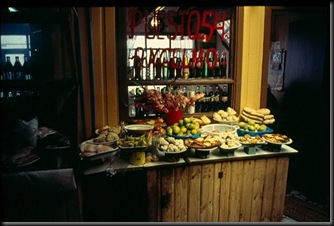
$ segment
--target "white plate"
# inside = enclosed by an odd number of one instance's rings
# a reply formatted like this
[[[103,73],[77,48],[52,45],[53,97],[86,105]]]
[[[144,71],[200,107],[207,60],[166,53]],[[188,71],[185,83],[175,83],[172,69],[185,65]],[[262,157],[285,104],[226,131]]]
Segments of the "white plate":
[[[132,125],[127,125],[124,127],[126,131],[127,130],[129,133],[136,134],[142,134],[148,131],[153,129],[154,127],[153,125],[143,124],[130,124]]]
[[[222,147],[222,145],[220,146],[219,147],[221,151],[230,152],[234,151],[241,147],[243,145],[240,143],[239,142],[237,146],[236,146],[225,148],[227,147]]]
[[[173,152],[163,151],[160,149],[157,150],[161,152],[167,154],[169,154],[167,155],[172,154],[173,155],[174,154],[178,154],[186,152],[188,149],[187,148],[183,150],[178,152]]]
[[[289,138],[289,141],[285,142],[279,142],[281,143],[273,142],[268,140],[263,137],[264,140],[268,143],[278,145],[287,144],[291,144],[293,142],[291,138]]]

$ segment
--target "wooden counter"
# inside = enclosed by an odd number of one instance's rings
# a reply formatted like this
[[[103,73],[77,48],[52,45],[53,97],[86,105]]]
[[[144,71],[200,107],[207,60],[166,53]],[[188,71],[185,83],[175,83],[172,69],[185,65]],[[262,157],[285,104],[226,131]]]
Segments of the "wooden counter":
[[[222,156],[218,150],[212,150],[208,158],[202,159],[195,157],[193,152],[187,153],[188,158],[182,159],[177,163],[164,161],[150,162],[140,166],[132,166],[126,160],[116,157],[113,166],[118,172],[127,171],[143,171],[146,175],[147,207],[148,221],[163,222],[280,222],[283,214],[289,161],[289,156],[299,152],[287,145],[283,145],[280,152],[271,152],[258,148],[255,154],[246,154],[242,148],[236,150],[234,156]],[[104,173],[110,162],[106,162],[98,165],[85,167],[83,174],[87,176]]]

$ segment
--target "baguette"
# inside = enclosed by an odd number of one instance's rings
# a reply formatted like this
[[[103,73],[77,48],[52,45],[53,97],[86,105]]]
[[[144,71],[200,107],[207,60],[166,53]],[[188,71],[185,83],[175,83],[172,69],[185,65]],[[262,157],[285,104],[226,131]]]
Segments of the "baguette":
[[[264,115],[269,115],[271,113],[270,109],[266,108],[261,108],[257,110],[256,111],[256,112]]]
[[[255,123],[262,124],[262,120],[260,120],[252,119],[248,117],[246,115],[245,116],[243,111],[241,115],[240,115],[243,119],[243,120],[247,122],[251,121],[251,120],[255,122]]]
[[[262,124],[263,118],[256,115],[250,114],[244,111],[241,113],[248,118],[254,120],[255,121],[256,120],[261,122]]]

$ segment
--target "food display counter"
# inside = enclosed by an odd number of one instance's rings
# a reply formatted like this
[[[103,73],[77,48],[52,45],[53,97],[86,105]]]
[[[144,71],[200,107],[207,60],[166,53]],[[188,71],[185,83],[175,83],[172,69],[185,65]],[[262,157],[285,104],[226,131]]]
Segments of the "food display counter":
[[[299,152],[288,145],[283,144],[280,151],[267,151],[264,146],[257,147],[255,154],[248,154],[242,146],[236,150],[233,155],[223,155],[218,148],[212,148],[206,159],[197,157],[193,149],[188,149],[177,162],[167,162],[162,159],[155,162],[147,162],[142,165],[131,165],[128,159],[124,159],[120,154],[120,150],[116,152],[112,156],[98,162],[85,164],[83,168],[83,176],[88,178],[97,177],[106,180],[110,179],[106,170],[111,166],[116,171],[115,175],[124,173],[141,172],[146,180],[142,180],[145,185],[147,201],[145,213],[144,221],[165,222],[278,222],[282,219],[288,173],[289,157]],[[100,185],[89,185],[91,189]],[[117,205],[116,201],[108,205]]]

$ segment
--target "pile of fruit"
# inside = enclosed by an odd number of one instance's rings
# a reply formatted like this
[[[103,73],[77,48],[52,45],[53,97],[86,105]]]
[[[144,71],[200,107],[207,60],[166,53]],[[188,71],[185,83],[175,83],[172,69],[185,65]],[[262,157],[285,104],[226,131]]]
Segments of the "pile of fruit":
[[[181,119],[176,123],[173,124],[175,125],[168,126],[166,130],[167,135],[187,136],[194,135],[198,133],[199,133],[200,125],[199,121],[192,117],[186,117],[182,119]]]
[[[244,122],[244,121],[238,123],[239,129],[247,131],[258,132],[265,131],[267,130],[267,126],[265,124],[261,124],[257,123],[256,122],[252,120],[248,120],[248,122]]]

